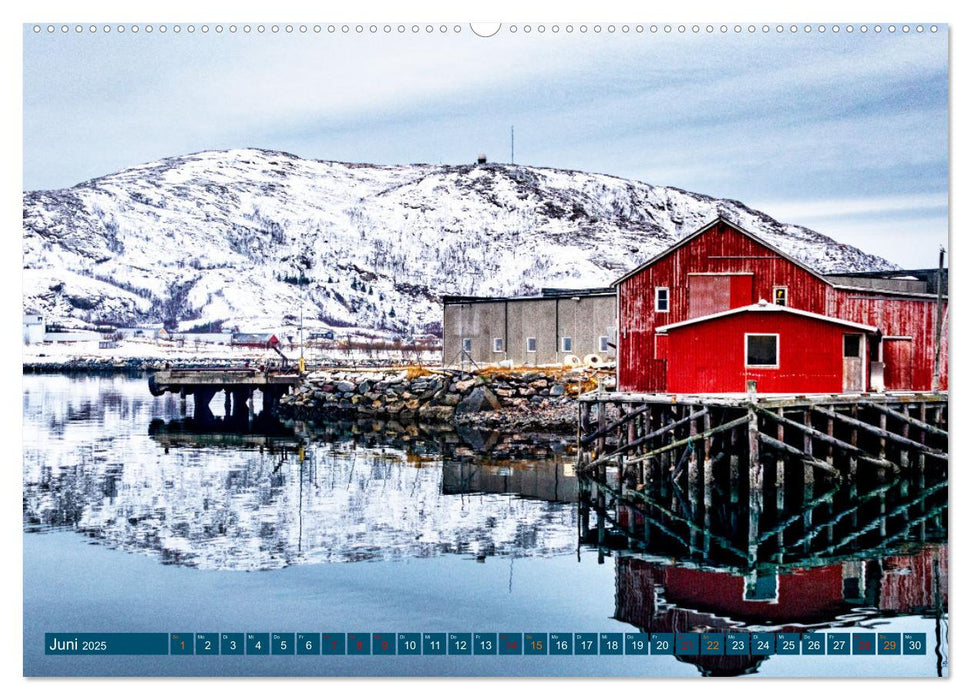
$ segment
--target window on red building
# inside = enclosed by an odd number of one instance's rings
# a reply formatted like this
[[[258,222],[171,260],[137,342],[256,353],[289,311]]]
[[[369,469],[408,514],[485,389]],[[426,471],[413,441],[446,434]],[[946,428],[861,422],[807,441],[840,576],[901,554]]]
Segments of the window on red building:
[[[655,312],[669,312],[669,288],[665,287],[655,287]]]
[[[779,366],[778,345],[778,334],[745,334],[746,354],[746,367],[771,368]]]

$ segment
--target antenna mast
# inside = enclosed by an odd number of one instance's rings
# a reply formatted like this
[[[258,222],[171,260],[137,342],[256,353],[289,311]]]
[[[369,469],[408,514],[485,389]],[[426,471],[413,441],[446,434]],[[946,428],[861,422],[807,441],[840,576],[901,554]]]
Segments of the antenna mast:
[[[510,160],[511,164],[515,164],[514,151],[514,126],[511,126],[510,130],[511,132],[511,155]]]

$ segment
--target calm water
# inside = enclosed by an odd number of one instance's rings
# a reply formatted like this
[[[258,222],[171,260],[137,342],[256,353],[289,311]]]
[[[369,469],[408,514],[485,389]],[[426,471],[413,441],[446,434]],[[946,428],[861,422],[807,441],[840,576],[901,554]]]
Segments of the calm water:
[[[809,566],[745,571],[709,552],[703,561],[661,547],[583,539],[571,454],[560,443],[516,451],[505,436],[377,434],[358,426],[336,428],[258,422],[251,428],[222,422],[201,427],[182,415],[177,397],[152,398],[144,378],[24,376],[24,670],[27,675],[597,675],[692,676],[711,672],[775,675],[946,675],[946,545],[899,540],[890,546]],[[612,632],[716,630],[807,630],[924,632],[930,648],[926,656],[745,658],[734,670],[674,656],[626,657],[48,657],[43,654],[44,632]],[[218,398],[211,405],[218,418],[223,405]]]

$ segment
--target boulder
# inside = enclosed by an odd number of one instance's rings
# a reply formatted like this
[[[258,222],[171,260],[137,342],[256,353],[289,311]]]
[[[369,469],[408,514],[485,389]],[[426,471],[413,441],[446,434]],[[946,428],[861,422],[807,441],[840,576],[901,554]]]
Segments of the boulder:
[[[433,406],[425,405],[419,409],[418,414],[421,420],[432,423],[436,422],[441,423],[449,422],[453,420],[455,412],[455,408],[451,406]]]
[[[456,406],[456,414],[462,414],[484,411],[501,410],[501,404],[494,394],[487,388],[483,386],[478,386]]]
[[[476,378],[472,378],[462,381],[456,382],[454,385],[454,390],[460,393],[464,393],[471,388],[476,385],[477,381]]]
[[[336,387],[336,391],[342,393],[347,393],[355,391],[355,386],[350,382],[342,381],[337,383]]]

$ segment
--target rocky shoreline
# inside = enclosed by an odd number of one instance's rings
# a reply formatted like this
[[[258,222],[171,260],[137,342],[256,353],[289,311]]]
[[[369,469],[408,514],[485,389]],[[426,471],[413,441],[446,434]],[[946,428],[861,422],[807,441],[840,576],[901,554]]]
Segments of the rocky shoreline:
[[[278,409],[282,417],[316,421],[332,418],[364,418],[389,419],[404,423],[447,424],[497,430],[572,432],[576,430],[577,413],[576,400],[578,393],[592,390],[612,377],[608,371],[587,369],[539,368],[497,370],[492,368],[475,372],[441,369],[408,368],[389,370],[340,370],[312,373],[293,393],[281,398]]]
[[[576,395],[599,387],[610,388],[614,373],[608,369],[550,367],[501,369],[489,368],[472,372],[453,369],[414,367],[363,367],[359,366],[310,372],[293,392],[281,398],[276,410],[281,418],[318,422],[372,419],[427,426],[476,428],[485,431],[538,432],[564,435],[575,433],[577,426]],[[200,365],[238,365],[238,359],[206,359],[174,361],[154,357],[120,359],[78,358],[56,362],[24,362],[24,374],[49,373],[78,374],[137,374],[155,371],[164,367],[189,368]]]

